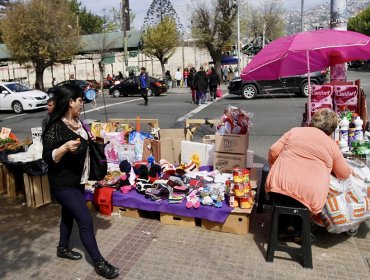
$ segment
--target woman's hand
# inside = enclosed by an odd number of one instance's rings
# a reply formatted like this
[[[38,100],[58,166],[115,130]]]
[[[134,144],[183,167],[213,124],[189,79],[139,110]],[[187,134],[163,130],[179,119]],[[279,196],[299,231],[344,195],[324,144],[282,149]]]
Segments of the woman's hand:
[[[65,143],[63,146],[66,151],[66,152],[70,152],[72,153],[76,152],[80,144],[81,143],[79,138],[75,139],[77,140],[71,140]]]

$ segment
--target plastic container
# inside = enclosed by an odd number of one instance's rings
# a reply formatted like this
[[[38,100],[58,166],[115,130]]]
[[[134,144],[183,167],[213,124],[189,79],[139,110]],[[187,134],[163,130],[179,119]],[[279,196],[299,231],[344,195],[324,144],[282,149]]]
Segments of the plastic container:
[[[339,124],[340,128],[340,141],[344,140],[345,141],[348,143],[348,136],[349,124],[349,120],[345,117],[343,117]],[[348,147],[348,144],[347,145]]]
[[[362,130],[363,121],[358,115],[354,121],[355,127],[355,136],[354,136],[356,140],[356,141],[360,141],[363,140],[364,136],[363,135],[363,128]]]
[[[349,147],[351,147],[353,142],[356,142],[355,133],[355,125],[352,121],[349,125],[348,136],[348,143]]]
[[[341,139],[339,142],[339,147],[342,153],[349,152],[348,140],[347,142],[345,139]]]

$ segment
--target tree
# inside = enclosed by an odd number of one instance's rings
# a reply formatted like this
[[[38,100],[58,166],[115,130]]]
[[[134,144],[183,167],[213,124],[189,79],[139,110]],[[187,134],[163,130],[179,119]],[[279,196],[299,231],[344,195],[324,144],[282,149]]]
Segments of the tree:
[[[3,34],[2,38],[9,49],[12,58],[20,64],[28,62],[32,62],[35,68],[36,74],[36,80],[44,90],[43,79],[43,74],[45,69],[57,62],[62,62],[70,59],[77,51],[79,46],[78,29],[76,25],[76,20],[66,0],[56,0],[52,1],[46,0],[31,0],[23,3],[17,3],[6,11],[5,16],[0,24],[0,28]]]
[[[180,35],[177,29],[175,20],[169,16],[165,16],[156,26],[152,27],[147,27],[143,35],[143,46],[144,44],[143,52],[150,57],[154,57],[158,59],[161,65],[162,71],[162,77],[164,78],[165,71],[165,67],[164,65],[173,54],[174,52],[180,37]]]
[[[354,17],[350,18],[348,22],[348,30],[355,31],[370,36],[370,4],[369,6]]]
[[[113,7],[109,12],[110,17],[108,18],[107,19],[109,23],[112,28],[112,31],[122,31],[123,27],[122,20],[122,13],[121,9],[116,9]],[[132,29],[134,29],[132,24],[136,16],[130,9],[129,14],[130,31]]]
[[[71,13],[75,16],[80,28],[80,34],[82,35],[100,33],[102,32],[105,21],[103,17],[96,15],[95,15],[90,12],[86,10],[86,7],[81,7],[81,3],[76,0],[68,0],[69,5],[71,10]]]
[[[229,0],[217,0],[213,6],[198,2],[197,7],[192,12],[192,35],[199,47],[205,47],[208,51],[214,62],[217,73],[221,76],[221,58],[224,47],[229,43],[236,24],[236,14],[237,10],[233,7],[229,5]]]
[[[145,18],[144,19],[144,24],[143,28],[144,30],[149,26],[154,26],[163,21],[166,16],[168,16],[172,17],[176,20],[177,26],[182,32],[183,28],[183,27],[175,10],[170,0],[153,0],[147,12],[147,14]]]

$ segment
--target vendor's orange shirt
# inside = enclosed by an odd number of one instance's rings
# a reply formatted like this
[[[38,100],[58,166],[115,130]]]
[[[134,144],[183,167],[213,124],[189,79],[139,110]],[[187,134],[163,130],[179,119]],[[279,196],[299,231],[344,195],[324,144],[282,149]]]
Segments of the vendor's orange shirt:
[[[270,147],[268,158],[271,168],[266,183],[266,192],[274,192],[289,196],[297,200],[309,208],[312,213],[316,214],[320,213],[326,202],[329,188],[329,175],[332,171],[336,177],[340,179],[345,179],[349,177],[351,173],[351,169],[341,153],[337,144],[321,130],[313,127],[298,127],[292,129],[286,133],[276,142]]]

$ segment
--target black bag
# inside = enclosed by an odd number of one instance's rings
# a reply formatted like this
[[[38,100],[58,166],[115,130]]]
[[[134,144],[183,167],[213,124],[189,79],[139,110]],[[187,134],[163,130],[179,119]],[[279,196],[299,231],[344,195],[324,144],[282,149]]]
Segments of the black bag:
[[[103,179],[106,176],[107,172],[107,160],[104,152],[105,144],[102,144],[94,142],[95,141],[90,141],[89,144],[90,166],[89,180],[95,181],[99,181]]]

